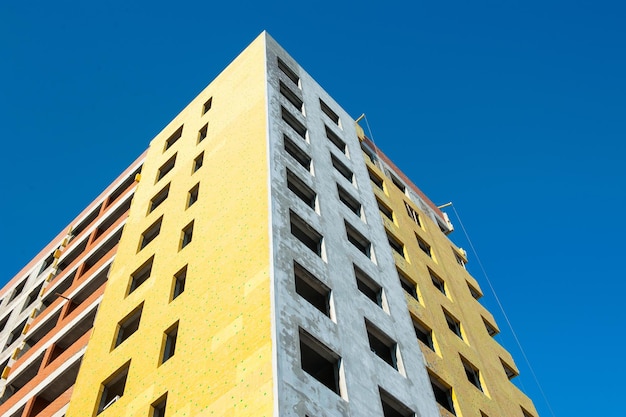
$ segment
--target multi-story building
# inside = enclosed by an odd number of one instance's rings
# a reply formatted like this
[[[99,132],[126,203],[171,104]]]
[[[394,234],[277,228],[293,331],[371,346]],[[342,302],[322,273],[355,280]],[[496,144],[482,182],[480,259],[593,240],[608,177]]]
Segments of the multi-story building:
[[[510,355],[492,337],[499,331],[491,314],[480,304],[481,288],[465,269],[466,254],[446,237],[453,229],[446,216],[367,138],[356,123],[272,38],[263,33],[154,138],[144,153],[0,292],[1,393],[0,415],[7,417],[166,416],[225,416],[394,417],[398,416],[537,417],[532,402],[508,380],[519,373]]]

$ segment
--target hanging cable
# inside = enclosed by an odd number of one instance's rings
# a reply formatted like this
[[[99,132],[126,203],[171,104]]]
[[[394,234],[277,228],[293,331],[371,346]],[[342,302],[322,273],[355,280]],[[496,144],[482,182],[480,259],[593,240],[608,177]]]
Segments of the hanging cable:
[[[507,324],[523,357],[544,400],[552,416],[555,417],[555,415],[544,391],[524,350],[502,305],[491,282],[474,246],[453,203],[449,203],[453,210],[461,228],[483,274],[496,301],[501,312],[504,317]]]

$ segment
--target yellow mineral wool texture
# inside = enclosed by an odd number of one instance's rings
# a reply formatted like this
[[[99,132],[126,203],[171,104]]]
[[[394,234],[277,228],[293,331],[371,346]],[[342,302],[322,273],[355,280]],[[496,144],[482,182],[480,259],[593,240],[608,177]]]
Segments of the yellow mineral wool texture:
[[[271,339],[268,174],[266,127],[265,40],[262,34],[202,92],[152,141],[142,168],[143,181],[138,183],[90,340],[73,392],[67,417],[95,417],[103,383],[130,359],[128,377],[123,394],[110,411],[113,416],[146,417],[154,401],[167,392],[167,415],[172,417],[213,416],[273,416],[272,343]],[[138,330],[117,347],[113,345],[118,324],[142,302],[143,306]],[[132,294],[127,294],[132,273],[141,267],[153,255],[154,259],[150,276]],[[138,251],[140,235],[162,215],[160,233],[146,246]],[[174,354],[163,363],[166,331],[179,322]],[[170,302],[174,275],[186,265],[187,271],[184,292]],[[151,199],[169,183],[168,197],[153,211],[148,210]],[[181,250],[180,245],[182,229],[194,221],[192,240]],[[170,172],[157,182],[157,172],[176,153],[176,162]],[[197,141],[197,132],[211,119],[211,140]],[[188,191],[197,184],[200,190],[198,200],[186,209]],[[182,125],[182,136],[166,150],[165,141]],[[203,151],[204,157],[202,169],[192,172],[193,161]],[[212,110],[203,115],[201,106],[212,96]]]

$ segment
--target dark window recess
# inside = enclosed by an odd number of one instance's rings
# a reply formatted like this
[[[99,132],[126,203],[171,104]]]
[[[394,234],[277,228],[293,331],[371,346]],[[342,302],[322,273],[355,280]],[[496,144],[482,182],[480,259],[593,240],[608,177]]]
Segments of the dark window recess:
[[[445,282],[438,276],[432,271],[429,268],[429,274],[431,278],[431,280],[433,284],[442,294],[447,295],[446,291]]]
[[[95,265],[100,261],[118,244],[122,234],[123,228],[119,228],[116,232],[109,236],[105,242],[99,246],[97,250],[93,253],[85,260],[83,269],[81,274],[84,275]]]
[[[320,234],[292,211],[290,209],[290,226],[292,235],[295,237],[307,247],[319,256],[322,256],[322,244],[323,238],[321,234]]]
[[[141,316],[143,307],[143,303],[142,303],[123,319],[118,323],[118,328],[117,335],[115,341],[114,348],[118,346],[127,339],[138,330],[140,323]]]
[[[352,171],[344,164],[340,161],[333,155],[331,155],[332,164],[335,169],[345,178],[350,182],[353,182],[353,178],[354,176]]]
[[[406,193],[406,186],[396,177],[392,174],[390,174],[393,184],[400,190],[404,193]]]
[[[303,108],[303,101],[292,91],[281,81],[279,81],[279,90],[282,96],[286,98],[295,108],[302,112]]]
[[[161,216],[158,220],[145,230],[141,236],[141,240],[139,249],[141,250],[145,247],[153,240],[159,235],[162,221],[163,217]]]
[[[519,373],[511,366],[506,363],[501,359],[500,360],[502,365],[508,379],[511,380],[519,375]]]
[[[159,191],[150,201],[148,213],[149,213],[155,210],[161,203],[167,199],[169,192],[170,184],[167,184],[164,188]]]
[[[403,258],[405,258],[405,255],[404,244],[399,241],[393,236],[389,233],[387,231],[387,235],[388,241],[392,249],[399,255]]]
[[[311,159],[307,153],[302,150],[290,139],[285,135],[283,135],[284,143],[284,148],[287,153],[297,162],[308,171],[311,172]]]
[[[174,275],[174,286],[172,296],[172,300],[176,298],[184,292],[186,280],[187,272],[187,266],[185,266]]]
[[[347,152],[347,146],[345,142],[335,133],[327,126],[325,126],[326,135],[330,142],[338,148],[342,153],[346,154]]]
[[[99,414],[114,404],[119,398],[123,396],[130,366],[130,361],[118,370],[102,384],[103,386],[102,392],[97,410],[97,414]]]
[[[161,363],[164,363],[172,357],[175,353],[176,344],[177,340],[178,332],[178,322],[165,332],[165,339],[164,343],[163,354]]]
[[[393,222],[393,213],[392,209],[382,202],[377,198],[376,198],[379,210],[380,213],[386,218],[390,221]]]
[[[482,294],[475,288],[471,285],[472,284],[467,283],[470,293],[474,299],[480,299],[482,296]]]
[[[25,320],[17,326],[10,334],[5,345],[5,349],[13,344],[21,335],[24,328],[26,324],[27,320]]]
[[[488,333],[491,337],[493,337],[499,333],[499,330],[493,325],[484,318],[482,318],[483,322]]]
[[[212,105],[212,97],[205,102],[202,109],[202,113],[203,115],[205,114],[211,109]]]
[[[42,274],[45,270],[53,264],[54,260],[54,250],[45,260],[38,274],[38,276]]]
[[[182,231],[180,249],[182,249],[185,247],[192,241],[193,233],[194,222],[193,221],[185,227]]]
[[[416,285],[408,276],[398,269],[397,270],[398,274],[401,285],[404,291],[406,292],[412,297],[417,300],[418,300],[417,290]]]
[[[307,129],[296,117],[283,107],[281,105],[281,112],[282,118],[298,135],[304,139],[306,139],[306,135]]]
[[[432,258],[432,255],[431,246],[418,236],[416,234],[416,238],[419,246],[422,251],[427,255]]]
[[[176,141],[181,138],[183,130],[183,125],[181,125],[166,141],[164,150],[166,150],[173,146]]]
[[[166,394],[154,403],[153,403],[151,407],[152,409],[151,417],[164,417],[166,416],[165,412],[166,410],[167,398],[167,394]]]
[[[3,331],[6,326],[7,323],[10,316],[10,313],[9,313],[1,320],[0,321],[0,331]],[[0,373],[2,372],[0,368]]]
[[[478,369],[473,365],[463,358],[460,358],[465,371],[468,381],[481,391],[483,390],[480,380],[480,374]]]
[[[379,388],[379,392],[383,411],[383,417],[414,417],[415,413],[410,409],[388,393],[383,390]]]
[[[370,277],[363,271],[355,265],[353,265],[356,280],[358,289],[362,293],[373,302],[381,308],[383,304],[382,291],[382,287],[379,285]]]
[[[117,207],[113,212],[109,214],[103,222],[99,224],[94,235],[94,240],[97,239],[108,231],[123,215],[127,213],[131,205],[132,201],[132,195],[129,195],[124,202]]]
[[[432,386],[437,403],[454,415],[456,415],[452,395],[452,389],[448,386],[439,381],[432,375],[430,375],[431,385]]]
[[[201,142],[207,137],[208,133],[208,123],[207,123],[200,129],[198,134],[198,138],[197,142],[199,143]]]
[[[140,267],[133,273],[131,275],[131,281],[129,289],[129,294],[134,291],[150,277],[154,260],[154,256],[152,256]]]
[[[355,246],[358,250],[364,254],[369,258],[371,258],[371,242],[347,222],[343,222],[345,223],[346,233],[347,240]]]
[[[173,155],[173,156],[160,167],[157,173],[157,182],[160,180],[168,173],[174,168],[176,160],[176,154]]]
[[[340,393],[339,375],[340,357],[327,347],[300,328],[300,343],[301,365],[303,370],[332,391],[339,395]]]
[[[204,152],[203,152],[195,158],[193,164],[193,172],[195,172],[201,168],[203,164],[203,162]]]
[[[345,190],[344,188],[337,184],[338,196],[340,201],[360,218],[362,214],[362,207],[360,202],[353,197],[352,197],[350,193]]]
[[[320,107],[324,114],[329,117],[329,119],[333,121],[336,125],[340,126],[340,119],[338,115],[321,99],[319,99],[320,105]]]
[[[417,225],[421,227],[421,222],[419,216],[419,214],[405,201],[404,200],[405,209],[406,207],[407,214]]]
[[[79,244],[72,248],[70,252],[66,256],[62,256],[57,266],[58,273],[64,270],[71,264],[84,252],[86,248],[88,243],[88,238],[84,238]]]
[[[374,150],[373,150],[367,145],[366,145],[364,141],[360,141],[360,146],[362,151],[372,163],[376,163],[378,159]]]
[[[141,166],[138,168],[124,180],[124,182],[113,191],[110,195],[107,200],[107,206],[110,206],[114,202],[128,189],[135,184],[135,180],[136,176],[141,172],[142,167]]]
[[[297,85],[299,84],[299,78],[297,74],[283,61],[279,58],[277,58],[277,64],[279,69],[293,82]]]
[[[522,407],[520,406],[521,410],[522,408],[523,417],[534,417],[534,415],[529,412]]]
[[[288,188],[308,206],[315,209],[317,196],[315,192],[299,178],[294,173],[287,169],[286,174],[287,180],[287,184]]]
[[[435,351],[434,343],[433,339],[432,330],[430,329],[422,323],[417,320],[418,319],[413,318],[413,326],[418,340],[428,347],[433,351]]]
[[[26,284],[26,280],[28,279],[24,279],[21,283],[16,286],[12,293],[10,299],[9,297],[9,302],[10,302],[15,299],[15,298],[21,294]]]
[[[295,288],[297,293],[324,314],[330,318],[330,289],[311,273],[295,261],[294,263],[294,272]]]
[[[187,207],[189,207],[195,203],[198,199],[199,195],[199,184],[198,182],[188,193]]]
[[[71,233],[72,237],[76,237],[86,229],[98,216],[102,206],[100,203],[96,208],[92,210],[88,216],[77,225],[71,229]]]
[[[444,315],[449,329],[460,338],[462,339],[461,325],[459,321],[451,315],[444,310]]]
[[[38,298],[42,287],[43,287],[43,281],[41,284],[37,286],[34,290],[30,292],[21,310],[22,311],[23,311],[33,304]]]
[[[368,168],[368,173],[371,181],[375,186],[381,190],[385,189],[383,188],[383,183],[384,185],[383,179],[373,172]]]
[[[398,368],[396,351],[397,349],[397,343],[394,341],[373,325],[373,324],[366,320],[365,322],[368,339],[371,351],[388,364],[397,370]]]

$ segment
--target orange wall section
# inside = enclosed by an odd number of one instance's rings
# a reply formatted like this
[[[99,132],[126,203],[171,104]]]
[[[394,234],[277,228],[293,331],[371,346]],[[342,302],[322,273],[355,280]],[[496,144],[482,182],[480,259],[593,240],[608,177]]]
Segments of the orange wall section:
[[[100,308],[74,390],[66,417],[96,416],[103,381],[130,360],[129,374],[123,396],[99,416],[149,417],[152,403],[167,393],[167,416],[269,416],[273,414],[273,389],[270,284],[270,264],[265,57],[265,34],[262,34],[172,121],[151,143]],[[143,309],[139,329],[120,345],[113,348],[119,322],[142,303]],[[150,278],[129,295],[130,275],[152,256],[154,261]],[[177,321],[179,325],[175,355],[161,364],[165,331]],[[140,235],[162,215],[160,235],[139,251]],[[185,291],[171,301],[174,275],[187,264]],[[169,183],[169,196],[154,210],[149,212],[150,200]],[[157,171],[176,153],[175,169],[157,181]],[[181,250],[182,229],[193,221],[192,241]],[[188,193],[198,183],[199,199],[187,209]],[[182,136],[166,150],[166,140],[182,125]],[[193,172],[193,161],[204,151],[203,166]],[[198,133],[207,122],[209,135],[199,142]],[[203,106],[210,97],[212,108],[203,115]]]

